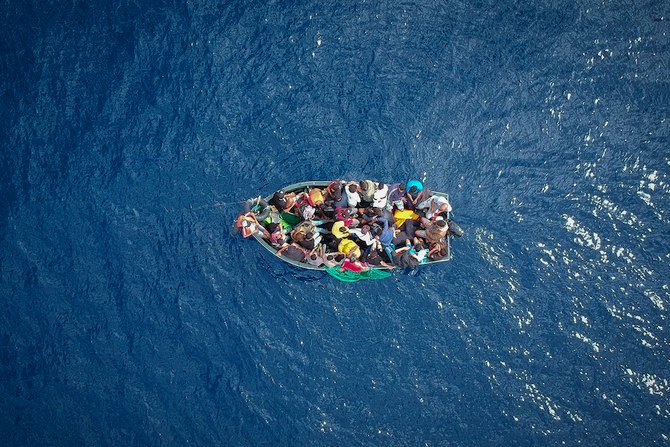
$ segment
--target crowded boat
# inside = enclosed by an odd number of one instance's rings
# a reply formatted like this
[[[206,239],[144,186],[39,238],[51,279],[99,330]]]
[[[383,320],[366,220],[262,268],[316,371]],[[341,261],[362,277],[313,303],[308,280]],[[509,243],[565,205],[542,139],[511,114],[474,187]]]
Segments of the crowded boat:
[[[432,191],[419,180],[413,179],[406,182],[389,184],[370,180],[353,181],[337,180],[305,182],[289,186],[265,198],[257,197],[246,201],[243,212],[237,217],[236,226],[244,237],[253,237],[277,256],[290,263],[304,268],[325,270],[341,279],[380,275],[379,271],[397,268],[409,268],[449,260],[451,256],[450,238],[463,236],[463,230],[451,219],[452,207],[447,194]]]

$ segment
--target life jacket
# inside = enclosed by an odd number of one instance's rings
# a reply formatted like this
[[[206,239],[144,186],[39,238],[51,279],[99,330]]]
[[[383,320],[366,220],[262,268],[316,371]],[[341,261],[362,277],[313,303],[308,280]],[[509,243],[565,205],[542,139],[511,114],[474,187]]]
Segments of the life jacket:
[[[343,239],[338,246],[338,251],[347,255],[354,254],[360,258],[361,254],[360,248],[353,240],[349,239]]]
[[[244,238],[251,236],[257,230],[257,226],[256,219],[254,218],[252,213],[247,213],[239,216],[236,223],[236,226],[241,229],[242,234]]]

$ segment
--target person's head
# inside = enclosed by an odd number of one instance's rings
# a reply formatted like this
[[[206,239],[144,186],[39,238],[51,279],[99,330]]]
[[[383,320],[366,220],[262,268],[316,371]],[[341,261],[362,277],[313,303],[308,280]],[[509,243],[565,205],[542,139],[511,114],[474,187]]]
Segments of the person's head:
[[[361,228],[361,232],[364,234],[368,234],[370,231],[370,226],[368,225],[363,225]]]
[[[377,185],[377,189],[380,190],[384,189],[385,185],[384,183],[380,182]]]
[[[445,228],[447,225],[446,221],[442,219],[435,221],[435,225],[439,228]]]
[[[418,192],[418,188],[416,186],[412,186],[409,190],[408,192],[413,195],[417,193]]]
[[[384,230],[382,228],[379,224],[375,222],[370,226],[370,230],[371,230],[373,235],[375,236],[379,236]]]
[[[340,230],[341,232],[345,234],[349,234],[349,228],[346,226],[342,226]]]
[[[280,224],[279,224],[272,222],[271,222],[266,227],[269,232],[272,233],[280,230]]]
[[[448,204],[444,203],[440,205],[439,210],[440,212],[444,212],[447,211],[448,208]]]
[[[310,255],[310,259],[312,260],[316,260],[317,259],[317,255],[314,253]]]
[[[241,231],[244,238],[251,236],[256,230],[256,226],[255,223],[251,220],[244,219],[240,224]]]
[[[336,262],[340,262],[344,259],[344,255],[340,253],[337,254],[333,256],[335,257],[333,258]]]
[[[349,255],[349,260],[352,262],[356,262],[358,259],[358,254],[353,252]]]
[[[360,181],[359,184],[360,188],[362,191],[366,191],[368,190],[368,186],[367,182],[363,181]]]
[[[398,191],[399,190],[403,192],[406,191],[406,185],[405,183],[401,183],[398,187]]]
[[[358,188],[356,184],[350,184],[348,187],[348,191],[351,193],[353,193],[357,192]]]

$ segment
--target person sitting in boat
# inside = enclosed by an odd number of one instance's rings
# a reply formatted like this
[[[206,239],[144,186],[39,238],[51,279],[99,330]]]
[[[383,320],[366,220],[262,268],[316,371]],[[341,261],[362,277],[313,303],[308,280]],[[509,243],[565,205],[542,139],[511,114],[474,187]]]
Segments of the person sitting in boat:
[[[436,221],[431,221],[425,218],[421,218],[421,222],[423,226],[423,228],[415,231],[415,236],[425,239],[429,243],[433,243],[438,241],[442,238],[446,237],[448,230],[448,226],[446,221],[439,216]]]
[[[374,198],[374,194],[376,190],[376,185],[373,181],[369,180],[364,180],[359,182],[359,192],[363,206],[370,206],[372,203]]]
[[[277,247],[281,246],[285,243],[287,239],[287,235],[281,223],[277,223],[271,222],[266,227],[266,228],[270,234],[269,240],[272,246]]]
[[[359,228],[351,228],[349,231],[350,234],[354,236],[366,247],[371,246],[376,240],[372,233],[369,225],[364,225]]]
[[[305,249],[310,251],[314,249],[321,241],[321,236],[317,233],[312,231],[307,233],[296,233],[293,241]]]
[[[424,264],[428,261],[428,257],[429,247],[428,249],[418,237],[414,237],[413,242],[409,251],[410,255],[411,256],[418,261],[419,264]],[[406,242],[406,245],[410,245],[409,238]]]
[[[448,248],[448,244],[446,238],[443,238],[434,243],[430,244],[429,251],[427,255],[429,259],[435,261],[440,260],[445,258],[449,256]]]
[[[344,222],[347,227],[352,227],[357,226],[361,223],[360,219],[353,218],[351,209],[347,208],[337,207],[336,209],[335,220]]]
[[[395,236],[395,228],[389,225],[388,219],[384,218],[385,217],[381,217],[377,219],[383,226],[380,233],[377,238],[384,247],[391,245]]]
[[[285,194],[284,191],[280,190],[275,192],[269,202],[270,205],[274,206],[280,212],[290,212],[296,203],[296,199],[297,195],[294,193]]]
[[[410,210],[415,210],[418,203],[421,198],[421,190],[418,189],[416,185],[407,188],[406,194],[405,207]]]
[[[317,232],[315,226],[312,222],[306,221],[298,224],[291,232],[291,240],[308,250],[312,250],[316,244],[320,242],[321,237]]]
[[[400,229],[401,228],[396,228],[394,232],[394,237],[392,242],[393,246],[397,247],[402,246],[406,244],[408,240],[412,240],[415,236],[415,233],[412,225],[412,221],[406,221],[404,228]]]
[[[352,239],[346,238],[342,239],[338,245],[338,252],[342,253],[349,257],[353,254],[360,258],[361,254],[361,249]]]
[[[236,223],[236,227],[241,230],[242,235],[245,238],[255,235],[262,237],[268,240],[272,240],[270,234],[258,221],[255,214],[252,212],[247,212],[239,216]]]
[[[371,266],[380,266],[384,267],[388,269],[393,269],[394,267],[390,262],[386,254],[382,251],[380,247],[371,247],[362,253],[362,260],[367,264]]]
[[[325,191],[325,204],[329,207],[334,209],[338,207],[347,208],[348,206],[347,196],[344,190],[346,184],[338,179],[329,184]]]
[[[387,210],[392,212],[394,208],[398,210],[404,210],[405,206],[406,198],[406,191],[404,183],[396,183],[389,186],[389,190],[387,202]]]
[[[369,271],[370,267],[359,260],[359,255],[354,253],[349,255],[348,258],[345,258],[340,268],[340,272],[347,270],[357,273],[364,271]]]
[[[323,244],[319,244],[307,255],[306,262],[309,264],[314,266],[319,267],[324,264],[325,251],[325,247]]]
[[[381,209],[385,209],[388,201],[388,196],[389,190],[388,186],[381,182],[376,185],[376,190],[373,195],[373,199],[372,206],[374,208]]]
[[[406,190],[408,191],[414,187],[416,192],[420,192],[423,191],[424,187],[423,183],[420,181],[416,179],[410,179],[406,184]]]
[[[425,212],[425,217],[430,220],[442,214],[451,212],[452,208],[448,201],[445,197],[436,195],[431,195],[417,205],[416,209]]]
[[[304,262],[307,256],[308,251],[296,243],[287,243],[280,248],[275,254],[278,256],[283,256],[298,262]]]
[[[341,264],[345,258],[345,256],[343,253],[335,252],[325,252],[323,259],[323,264],[328,268],[330,268]]]
[[[389,225],[391,225],[395,226],[396,222],[396,220],[392,212],[389,211],[385,208],[372,208],[378,219],[381,217],[386,218],[389,223]]]
[[[311,206],[315,207],[319,207],[325,203],[325,199],[324,194],[322,190],[318,188],[310,188],[306,196],[306,199]]]
[[[321,232],[323,244],[324,242],[328,248],[332,250],[336,250],[341,240],[349,237],[349,228],[344,221],[339,220],[332,223],[327,223],[321,227],[318,227],[317,231]]]
[[[377,212],[371,207],[365,208],[359,208],[357,211],[357,219],[359,222],[360,226],[367,225],[371,225],[376,222],[379,216]]]
[[[414,257],[410,254],[411,245],[405,245],[391,252],[393,256],[393,263],[396,267],[403,268],[411,268],[415,267],[419,265],[419,261]]]
[[[359,194],[360,188],[357,182],[349,182],[346,186],[345,191],[347,198],[347,205],[349,209],[356,209],[360,205],[361,201],[361,195]]]

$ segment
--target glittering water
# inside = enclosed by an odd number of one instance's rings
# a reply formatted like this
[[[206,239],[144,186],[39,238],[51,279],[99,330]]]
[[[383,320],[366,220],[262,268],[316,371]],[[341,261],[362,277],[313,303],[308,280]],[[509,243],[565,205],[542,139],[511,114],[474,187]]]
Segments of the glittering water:
[[[669,225],[670,8],[663,2],[361,2],[332,5],[313,2],[198,2],[3,3],[1,50],[0,288],[4,312],[0,321],[0,437],[6,445],[668,445],[670,436]],[[241,200],[302,180],[335,178],[424,179],[433,189],[449,192],[466,237],[454,242],[454,261],[377,282],[342,284],[317,272],[299,271],[229,232]]]

